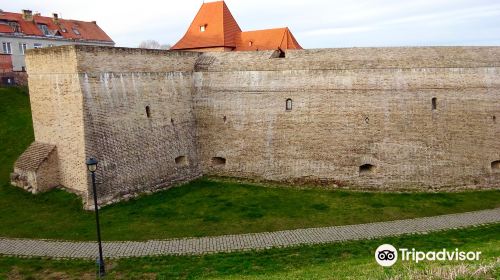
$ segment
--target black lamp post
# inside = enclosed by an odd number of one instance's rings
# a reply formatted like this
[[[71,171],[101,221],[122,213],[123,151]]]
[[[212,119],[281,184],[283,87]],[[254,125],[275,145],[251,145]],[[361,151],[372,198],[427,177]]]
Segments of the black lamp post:
[[[97,166],[98,162],[97,160],[93,158],[89,158],[86,162],[87,167],[90,172],[91,172],[93,191],[94,204],[96,217],[97,234],[99,250],[99,257],[98,261],[99,265],[99,277],[104,277],[105,275],[105,266],[103,258],[101,239],[99,217],[97,199],[97,195],[95,177],[95,171],[97,170]]]

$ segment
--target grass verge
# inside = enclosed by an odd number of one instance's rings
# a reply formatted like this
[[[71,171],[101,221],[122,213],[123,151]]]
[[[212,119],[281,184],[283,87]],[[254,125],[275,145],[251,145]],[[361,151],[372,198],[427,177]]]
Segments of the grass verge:
[[[321,245],[248,252],[206,255],[202,256],[176,256],[133,258],[107,261],[108,279],[280,279],[429,279],[499,279],[500,275],[500,224],[492,225],[420,235],[413,235]],[[51,279],[92,279],[95,275],[95,263],[91,261],[73,260],[25,259],[0,257],[0,278]],[[452,251],[456,248],[462,251],[482,251],[480,261],[454,261],[436,262],[424,261],[417,264],[409,262],[398,261],[395,265],[389,268],[382,268],[374,260],[374,251],[380,244],[391,244],[398,248],[414,248],[421,251],[441,250],[445,248]]]

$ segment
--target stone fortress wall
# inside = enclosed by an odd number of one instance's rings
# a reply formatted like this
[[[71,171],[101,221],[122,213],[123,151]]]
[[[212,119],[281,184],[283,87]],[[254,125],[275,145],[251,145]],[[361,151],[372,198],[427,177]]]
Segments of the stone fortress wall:
[[[29,51],[27,56],[31,99],[36,141],[56,146],[58,160],[59,180],[51,183],[81,192],[86,201],[89,197],[90,186],[84,163],[86,157],[94,156],[101,162],[98,178],[101,202],[111,202],[129,194],[155,190],[207,174],[284,181],[308,181],[387,189],[446,189],[459,186],[498,188],[500,181],[500,125],[497,120],[500,115],[500,47],[356,48],[287,51],[284,58],[272,51],[198,53],[102,47],[71,46]],[[291,111],[286,108],[287,99],[291,106]]]

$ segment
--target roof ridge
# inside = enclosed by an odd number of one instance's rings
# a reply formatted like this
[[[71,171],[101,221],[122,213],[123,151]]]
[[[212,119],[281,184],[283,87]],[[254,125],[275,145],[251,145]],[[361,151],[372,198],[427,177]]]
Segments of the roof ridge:
[[[225,25],[225,15],[224,10],[225,6],[228,7],[225,4],[224,0],[220,1],[215,1],[218,2],[222,2],[222,7],[221,5],[222,11],[221,10],[222,14],[222,24],[223,40],[223,45],[226,46]]]
[[[284,32],[280,43],[278,47],[278,49],[281,49],[281,47],[286,36],[287,36],[287,32],[285,28],[285,32]]]

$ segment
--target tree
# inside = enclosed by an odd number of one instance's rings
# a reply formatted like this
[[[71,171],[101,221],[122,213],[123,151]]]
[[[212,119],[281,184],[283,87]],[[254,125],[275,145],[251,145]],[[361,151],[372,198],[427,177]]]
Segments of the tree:
[[[158,41],[154,40],[145,40],[140,43],[138,47],[140,48],[151,49],[160,49],[167,50],[171,48],[171,45],[167,44],[160,44]]]

